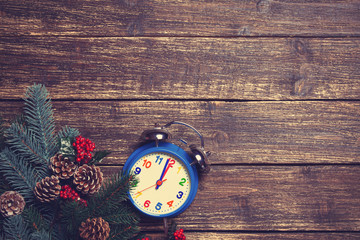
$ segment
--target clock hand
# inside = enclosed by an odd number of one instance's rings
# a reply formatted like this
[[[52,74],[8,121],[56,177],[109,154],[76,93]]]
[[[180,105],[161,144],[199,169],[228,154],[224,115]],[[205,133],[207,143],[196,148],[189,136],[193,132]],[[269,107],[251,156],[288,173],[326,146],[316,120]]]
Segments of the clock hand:
[[[169,157],[166,162],[162,172],[160,178],[156,183],[155,186],[156,184],[156,188],[154,189],[158,189],[161,184],[162,184],[162,180],[166,173],[168,169],[167,167],[169,163],[170,159]]]
[[[136,194],[142,193],[142,192],[151,188],[152,188],[158,184],[155,184],[142,190],[137,192]],[[168,179],[164,179],[162,182],[162,183],[166,181]]]

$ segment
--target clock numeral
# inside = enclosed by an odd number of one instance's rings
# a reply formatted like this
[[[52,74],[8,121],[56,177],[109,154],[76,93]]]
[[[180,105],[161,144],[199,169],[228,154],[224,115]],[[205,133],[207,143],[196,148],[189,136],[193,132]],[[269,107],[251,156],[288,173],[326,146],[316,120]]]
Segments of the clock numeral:
[[[160,165],[163,159],[164,158],[162,158],[158,155],[157,157],[156,155],[156,159],[155,163],[157,163],[159,161],[158,165],[159,164]]]
[[[141,170],[141,168],[137,167],[136,168],[134,172],[136,174],[140,174]]]
[[[180,190],[177,195],[177,198],[180,199],[182,198],[183,194],[182,190],[181,192]]]
[[[170,206],[168,207],[172,207],[174,202],[174,200],[172,200],[166,203]]]
[[[171,166],[172,168],[175,163],[176,163],[174,159],[170,159],[169,157],[169,161],[170,160],[168,165],[169,169]]]
[[[156,210],[160,210],[162,206],[162,205],[159,201],[155,207]]]
[[[144,203],[144,207],[148,208],[149,207],[151,202],[148,200],[147,199]]]
[[[132,182],[131,186],[135,188],[136,188],[139,182],[136,180]]]
[[[180,170],[181,172],[182,167],[180,166],[178,169],[177,175],[178,173],[179,175]]]
[[[147,167],[145,168],[150,168],[151,166],[151,162],[145,159],[144,162],[143,166]]]
[[[137,194],[136,192],[135,198],[137,198],[142,195],[142,192],[138,192]]]
[[[184,186],[184,183],[186,183],[186,179],[184,178],[183,177],[179,183],[179,185]]]

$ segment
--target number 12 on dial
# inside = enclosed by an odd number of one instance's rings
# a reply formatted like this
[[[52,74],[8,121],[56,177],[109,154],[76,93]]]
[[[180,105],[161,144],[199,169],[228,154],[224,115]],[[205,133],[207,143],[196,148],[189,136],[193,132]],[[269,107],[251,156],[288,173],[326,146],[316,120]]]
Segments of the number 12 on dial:
[[[191,203],[194,199],[197,191],[198,183],[198,177],[196,167],[190,165],[191,159],[185,151],[174,144],[161,142],[157,147],[151,143],[136,150],[128,159],[124,167],[124,171],[129,174],[135,175],[138,184],[129,191],[129,198],[134,206],[145,215],[158,218],[167,217],[173,217],[184,211]]]

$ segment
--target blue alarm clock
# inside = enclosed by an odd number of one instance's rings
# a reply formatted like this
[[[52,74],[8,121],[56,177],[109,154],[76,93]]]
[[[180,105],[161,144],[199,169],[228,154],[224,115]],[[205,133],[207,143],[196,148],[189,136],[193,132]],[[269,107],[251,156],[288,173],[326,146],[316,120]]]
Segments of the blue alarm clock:
[[[136,185],[132,187],[128,194],[131,202],[139,211],[147,216],[158,218],[167,218],[176,216],[188,208],[193,201],[196,195],[198,187],[198,169],[202,172],[209,170],[208,157],[210,153],[204,151],[204,143],[202,135],[194,128],[186,123],[174,121],[161,127],[157,126],[154,128],[143,132],[142,138],[150,142],[135,150],[126,161],[123,170],[125,173],[135,175],[137,180]],[[201,140],[201,147],[190,145],[190,153],[188,153],[180,147],[172,143],[164,141],[172,137],[166,128],[174,124],[179,124],[188,127],[196,132],[199,136]],[[183,139],[182,142],[186,143]]]

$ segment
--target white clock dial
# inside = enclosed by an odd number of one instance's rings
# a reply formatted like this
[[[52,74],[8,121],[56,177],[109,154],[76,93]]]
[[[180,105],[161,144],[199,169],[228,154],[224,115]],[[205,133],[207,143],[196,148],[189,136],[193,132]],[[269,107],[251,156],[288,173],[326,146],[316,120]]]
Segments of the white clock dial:
[[[159,216],[173,213],[179,209],[185,203],[189,196],[191,187],[191,182],[189,172],[185,164],[179,159],[171,154],[164,152],[152,152],[154,153],[147,154],[136,160],[131,168],[130,173],[135,174],[138,181],[137,185],[130,191],[130,197],[137,208],[148,215]]]

